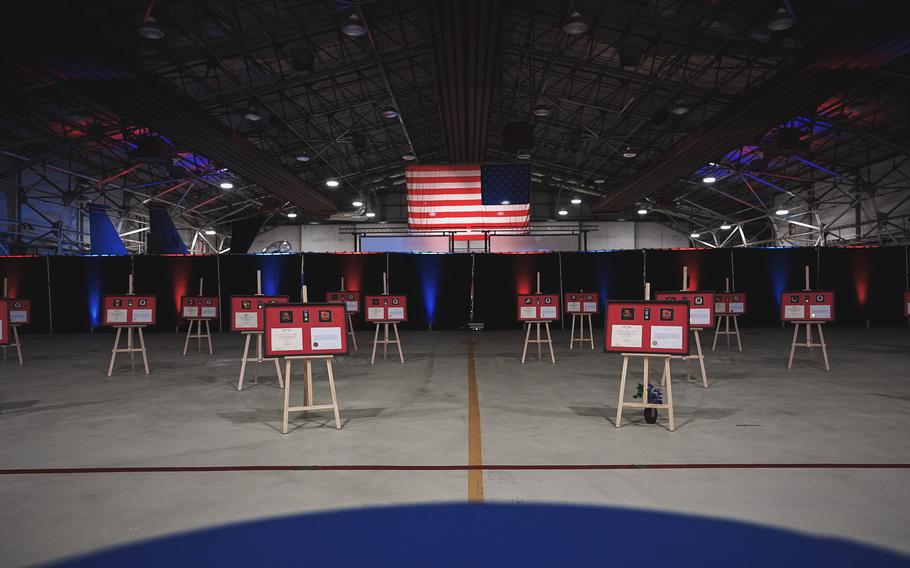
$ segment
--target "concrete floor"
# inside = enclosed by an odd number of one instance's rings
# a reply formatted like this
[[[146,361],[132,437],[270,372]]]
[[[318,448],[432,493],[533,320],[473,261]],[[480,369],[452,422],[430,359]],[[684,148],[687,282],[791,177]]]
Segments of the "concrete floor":
[[[723,464],[910,464],[910,329],[829,328],[832,370],[827,374],[800,352],[792,372],[785,369],[791,331],[779,328],[745,329],[743,354],[723,349],[708,354],[710,389],[684,383],[684,363],[674,362],[677,432],[646,424],[630,409],[621,429],[613,427],[621,358],[594,350],[567,350],[568,334],[557,332],[557,366],[535,360],[519,364],[522,332],[490,332],[474,335],[484,465],[717,464],[703,469],[543,470],[500,469],[484,472],[484,494],[487,501],[526,502],[540,501],[632,506],[752,521],[820,535],[838,536],[910,553],[910,468],[729,469]],[[24,336],[26,366],[0,365],[0,469],[41,468],[291,465],[465,465],[468,457],[467,335],[463,332],[403,333],[407,364],[390,361],[370,367],[367,351],[337,361],[336,376],[344,428],[336,432],[329,413],[293,418],[289,435],[280,434],[282,392],[271,379],[236,392],[241,338],[227,333],[215,337],[216,355],[181,355],[182,335],[149,334],[152,373],[149,377],[122,364],[110,380],[105,375],[112,335]],[[27,565],[139,539],[240,520],[344,507],[467,499],[466,471],[368,471],[145,472],[0,475],[0,565]],[[317,395],[326,395],[321,371],[317,376]]]

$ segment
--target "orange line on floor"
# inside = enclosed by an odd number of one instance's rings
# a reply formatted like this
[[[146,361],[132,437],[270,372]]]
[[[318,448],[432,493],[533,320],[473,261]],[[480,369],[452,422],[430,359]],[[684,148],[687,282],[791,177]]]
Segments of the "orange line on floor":
[[[468,360],[467,364],[468,376],[468,463],[470,467],[481,468],[483,464],[482,443],[479,403],[476,376],[473,338],[469,331],[468,338]],[[468,502],[483,502],[484,498],[483,475],[483,469],[468,469]]]

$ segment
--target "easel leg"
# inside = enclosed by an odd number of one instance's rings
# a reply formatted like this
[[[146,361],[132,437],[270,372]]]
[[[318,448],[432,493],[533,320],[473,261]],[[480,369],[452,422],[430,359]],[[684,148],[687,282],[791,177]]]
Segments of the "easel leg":
[[[387,360],[387,351],[389,340],[389,324],[385,322],[384,327],[384,341],[383,343],[384,347],[383,360]]]
[[[279,388],[285,388],[284,381],[283,383],[282,373],[281,369],[280,364],[277,358],[273,359],[275,364],[276,372],[279,385]]]
[[[375,326],[376,326],[375,331],[373,345],[371,360],[371,365],[375,364],[375,360],[378,342],[379,334],[380,324],[376,323]]]
[[[339,430],[341,429],[340,415],[337,400],[335,385],[334,381],[332,359],[326,359],[327,368],[330,391],[334,413],[336,429]]]
[[[260,368],[263,361],[263,343],[262,339],[263,335],[256,333],[256,361],[257,363],[254,369],[254,384],[258,384],[259,380]]]
[[[149,373],[149,368],[146,347],[144,343],[144,337],[142,328],[137,328],[143,361],[145,373],[147,376]]]
[[[304,398],[304,405],[309,406],[314,404],[312,371],[312,361],[309,359],[305,359],[305,375]]]
[[[616,429],[621,426],[621,422],[624,398],[624,393],[626,382],[629,359],[628,355],[623,357],[620,388],[615,425]]]
[[[674,432],[676,428],[674,412],[674,408],[672,390],[672,384],[670,360],[669,357],[664,357],[664,377],[666,392],[666,403],[668,406],[669,429]]]
[[[397,345],[399,353],[401,363],[404,364],[403,352],[402,349],[398,330],[396,322],[392,324],[395,335],[395,341]]]
[[[18,326],[12,326],[11,331],[12,329],[12,334],[15,340],[15,346],[17,351],[19,366],[23,366],[23,359],[21,347],[21,342],[19,338],[18,331]]]
[[[110,362],[107,376],[110,377],[112,373],[118,349],[119,349],[119,343],[121,335],[122,329],[118,327],[116,333],[114,345]]]
[[[792,366],[797,340],[800,323],[794,323],[794,331],[791,343],[791,348],[787,368],[792,370]]]
[[[571,330],[570,337],[570,350],[574,349],[575,338],[576,316],[575,314],[572,314]]]
[[[646,403],[649,402],[648,391],[649,393],[649,369],[650,357],[646,356],[642,358],[643,362],[643,376],[642,383],[643,387],[642,396],[642,401]]]
[[[812,324],[808,322],[805,326],[806,340],[806,344],[810,355],[810,359],[814,364],[815,358],[815,354],[813,350],[812,329]]]
[[[248,359],[248,354],[250,345],[251,337],[250,335],[245,335],[245,344],[241,364],[239,380],[237,388],[238,391],[242,391],[244,377]]]
[[[211,333],[210,328],[210,321],[205,319],[206,334],[209,350],[210,355],[213,355],[213,350]]]
[[[738,316],[733,316],[733,319],[736,337],[737,342],[739,351],[742,352],[742,347],[739,327],[738,326]]]
[[[712,346],[712,352],[715,351],[718,338],[721,326],[721,320],[724,316],[717,316],[717,322],[714,333],[714,338]]]
[[[532,323],[527,323],[526,335],[522,354],[521,363],[524,363],[526,358],[526,353],[529,341],[530,334]]]
[[[287,435],[288,429],[289,399],[290,395],[291,373],[291,360],[286,358],[285,361],[285,377],[286,381],[284,391],[283,419],[282,424],[282,433]]]
[[[184,356],[186,356],[188,348],[188,344],[191,336],[194,320],[190,320],[185,342],[183,353]]]
[[[731,336],[730,327],[730,320],[731,316],[725,316],[725,332],[727,348],[730,349],[730,334]]]
[[[704,361],[704,357],[700,341],[700,334],[698,330],[695,330],[695,337],[698,356],[703,385],[704,388],[708,388],[708,382],[706,370]]]
[[[820,341],[820,345],[822,350],[825,367],[826,371],[830,371],[828,356],[827,352],[826,343],[823,333],[822,328],[822,324],[820,323],[816,325],[818,325],[818,330]]]
[[[127,331],[128,331],[127,338],[127,346],[130,359],[131,371],[135,371],[135,360],[133,346],[133,328],[128,326]]]
[[[537,321],[536,326],[536,340],[538,355],[538,360],[542,359],[541,333],[541,323]]]
[[[356,334],[354,328],[351,314],[347,314],[347,318],[350,338],[351,338],[355,353],[358,350],[356,338]]]
[[[545,322],[545,326],[547,338],[547,342],[549,347],[551,358],[551,363],[555,364],[555,355],[552,341],[550,333],[549,322]]]

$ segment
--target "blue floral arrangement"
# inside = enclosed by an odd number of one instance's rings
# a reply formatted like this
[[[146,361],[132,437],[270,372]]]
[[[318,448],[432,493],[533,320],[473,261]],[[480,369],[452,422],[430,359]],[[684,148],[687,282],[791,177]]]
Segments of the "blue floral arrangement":
[[[663,404],[663,394],[659,386],[649,383],[648,386],[648,403],[653,404]],[[634,398],[642,398],[643,392],[643,386],[640,382],[637,386],[637,390],[633,397]]]

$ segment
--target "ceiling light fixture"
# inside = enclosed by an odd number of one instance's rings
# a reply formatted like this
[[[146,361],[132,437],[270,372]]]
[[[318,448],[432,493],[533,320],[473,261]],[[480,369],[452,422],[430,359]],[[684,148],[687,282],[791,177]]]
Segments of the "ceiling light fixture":
[[[789,210],[787,209],[781,208],[776,211],[775,214],[779,216],[785,216],[789,214]]]
[[[337,180],[331,179],[326,181],[326,186],[332,188],[338,187],[340,184]]]
[[[582,203],[582,200],[579,198],[572,198],[570,202],[574,205],[578,205]]]
[[[769,30],[777,32],[785,31],[793,27],[795,23],[795,20],[785,7],[781,7],[776,12],[772,19],[769,21],[767,26]]]
[[[351,14],[346,23],[341,28],[342,33],[347,36],[352,38],[364,36],[368,31],[356,14]]]
[[[254,122],[261,120],[262,116],[255,105],[251,104],[243,115],[244,119]]]
[[[716,177],[712,176],[705,176],[707,177],[703,177],[702,181],[707,184],[711,184],[715,182],[716,182]]]
[[[589,24],[583,20],[581,14],[578,12],[573,12],[570,16],[563,29],[567,34],[574,35],[579,35],[589,31]]]
[[[363,206],[363,202],[358,200],[356,200],[352,202],[352,206],[357,207],[361,207]]]
[[[629,147],[627,146],[622,155],[623,157],[624,158],[629,159],[633,158],[637,156],[637,152]]]
[[[691,106],[683,99],[680,98],[673,102],[673,105],[670,110],[671,113],[677,116],[681,116],[686,114],[690,112]]]
[[[526,160],[531,158],[531,154],[528,151],[524,150],[520,150],[517,154],[517,158],[521,160]]]
[[[539,104],[533,108],[532,113],[534,116],[541,117],[548,117],[551,113],[551,108],[544,104]]]
[[[300,162],[307,162],[311,160],[310,156],[306,154],[300,154],[295,157],[296,160]]]
[[[216,235],[216,231],[213,229],[206,229],[204,232],[205,235],[211,236]]]
[[[298,214],[295,212],[289,212],[285,215],[289,218],[292,219],[297,218]]]
[[[503,200],[501,203],[501,205],[510,205],[510,201],[508,200]]]
[[[374,212],[370,211],[365,213],[366,217],[372,218],[376,216],[376,215]]]
[[[604,179],[600,178],[596,179],[594,181],[595,184],[602,184],[606,181]]]
[[[406,153],[401,156],[403,160],[408,161],[412,161],[416,159],[415,155],[411,153]]]
[[[568,211],[565,209],[561,209],[558,211],[558,215],[563,216],[564,216],[568,215]]]
[[[147,16],[142,23],[137,29],[139,35],[146,39],[153,40],[159,40],[163,38],[165,34],[163,29],[158,24],[154,17]]]
[[[381,113],[384,118],[390,119],[394,119],[398,118],[399,114],[395,108],[391,107],[384,109]]]
[[[696,239],[700,237],[701,235],[701,234],[697,232],[694,232],[690,234],[690,236],[691,238]]]
[[[721,231],[722,230],[728,230],[732,229],[732,226],[730,224],[726,223],[725,223],[720,226]]]
[[[646,215],[648,214],[648,210],[645,208],[641,208],[637,210],[637,213],[640,215]]]
[[[233,183],[229,182],[224,182],[220,183],[220,188],[227,190],[231,189],[234,187]]]

